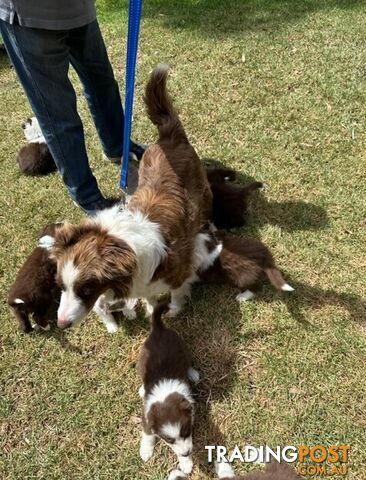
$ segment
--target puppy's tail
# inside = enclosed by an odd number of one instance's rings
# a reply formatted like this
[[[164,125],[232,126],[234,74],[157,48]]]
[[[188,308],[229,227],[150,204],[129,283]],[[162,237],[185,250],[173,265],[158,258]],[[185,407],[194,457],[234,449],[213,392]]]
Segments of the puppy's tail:
[[[162,315],[167,312],[169,308],[168,303],[164,302],[160,302],[154,309],[152,316],[152,330],[161,330],[165,327],[163,322],[162,319]]]
[[[185,132],[178,115],[173,105],[172,99],[167,90],[166,86],[169,68],[167,64],[159,64],[153,71],[147,84],[144,99],[146,106],[148,115],[152,123],[157,126],[159,133],[159,140],[169,140],[175,143],[188,142]]]
[[[276,289],[289,292],[294,291],[294,288],[287,283],[286,282],[283,277],[281,272],[274,266],[273,267],[267,268],[266,267],[265,272],[270,282]]]

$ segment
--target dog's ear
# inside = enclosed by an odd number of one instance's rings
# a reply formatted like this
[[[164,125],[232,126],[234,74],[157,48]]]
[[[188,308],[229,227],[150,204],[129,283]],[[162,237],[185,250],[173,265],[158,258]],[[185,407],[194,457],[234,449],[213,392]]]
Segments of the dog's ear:
[[[108,279],[111,288],[114,292],[117,298],[125,298],[128,296],[132,283],[132,278],[137,266],[136,255],[126,242],[118,238],[108,234],[101,243],[100,248],[101,263],[99,272],[103,279]]]
[[[106,274],[114,278],[116,275],[129,277],[133,274],[137,266],[136,255],[126,242],[112,235],[108,235],[101,241],[101,249],[100,253],[107,270]]]
[[[66,223],[55,231],[55,242],[54,246],[52,250],[52,256],[56,259],[60,257],[65,251],[67,249],[71,247],[77,243],[83,235],[89,233],[91,234],[96,233],[96,227],[92,224],[83,224],[77,225]]]

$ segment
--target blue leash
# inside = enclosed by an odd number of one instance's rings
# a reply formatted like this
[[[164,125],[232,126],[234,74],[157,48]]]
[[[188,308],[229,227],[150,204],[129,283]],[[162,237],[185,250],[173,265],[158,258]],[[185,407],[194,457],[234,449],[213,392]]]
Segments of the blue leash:
[[[123,139],[123,156],[120,183],[120,188],[126,188],[128,181],[128,169],[130,145],[131,129],[135,80],[136,63],[138,47],[140,24],[143,0],[130,0],[129,5],[128,30],[126,64],[125,111]]]

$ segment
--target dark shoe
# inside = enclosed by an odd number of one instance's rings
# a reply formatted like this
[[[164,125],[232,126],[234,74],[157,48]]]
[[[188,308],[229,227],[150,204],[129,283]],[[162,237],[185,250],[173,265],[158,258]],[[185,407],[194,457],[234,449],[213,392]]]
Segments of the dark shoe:
[[[147,147],[147,145],[142,144],[138,144],[131,142],[131,145],[129,155],[129,162],[132,161],[140,161]],[[120,165],[122,162],[122,158],[119,156],[109,156],[105,154],[104,155],[105,159],[113,163]]]
[[[102,200],[100,200],[92,204],[87,208],[85,208],[80,205],[76,202],[72,202],[78,207],[82,209],[87,215],[91,217],[95,216],[98,212],[105,209],[110,208],[116,204],[121,202],[121,198],[105,198]]]

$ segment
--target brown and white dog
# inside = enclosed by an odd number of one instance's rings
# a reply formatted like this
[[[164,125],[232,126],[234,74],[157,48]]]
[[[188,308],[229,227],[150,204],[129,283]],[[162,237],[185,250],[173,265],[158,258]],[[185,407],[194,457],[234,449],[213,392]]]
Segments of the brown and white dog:
[[[56,262],[50,257],[50,249],[53,243],[56,230],[61,227],[62,223],[46,225],[41,232],[38,245],[27,259],[19,271],[15,281],[10,290],[8,296],[8,302],[18,322],[20,330],[27,332],[32,330],[30,315],[33,315],[33,319],[36,325],[48,330],[49,326],[46,316],[48,310],[54,298],[60,294],[56,285]]]
[[[165,441],[178,457],[180,470],[187,474],[191,472],[193,464],[191,455],[193,447],[192,437],[193,419],[193,406],[194,402],[190,387],[190,382],[197,383],[199,379],[199,373],[192,368],[192,361],[191,356],[184,342],[175,331],[166,327],[162,321],[161,315],[169,309],[166,304],[160,303],[153,311],[151,333],[143,345],[138,362],[138,369],[144,383],[139,392],[144,401],[144,407],[142,419],[143,430],[140,448],[140,456],[146,462],[153,454],[155,443],[158,437]]]
[[[208,268],[198,268],[197,275],[200,280],[206,282],[226,283],[240,289],[240,293],[235,297],[239,301],[243,301],[248,300],[254,296],[253,291],[266,276],[271,284],[279,290],[290,292],[294,290],[284,279],[277,267],[270,251],[261,241],[250,238],[244,238],[231,236],[222,231],[218,231],[211,235],[211,240],[206,245],[207,249],[217,250],[216,241],[222,242],[222,248],[220,253]]]
[[[21,172],[25,175],[29,176],[46,175],[56,170],[57,169],[55,163],[47,145],[39,125],[38,121],[34,116],[22,124],[24,134],[29,143],[20,149],[17,159]]]
[[[158,127],[159,141],[147,149],[140,163],[138,188],[130,199],[126,208],[117,206],[102,211],[93,218],[86,220],[79,225],[67,225],[57,233],[54,251],[58,266],[58,282],[62,290],[60,306],[58,312],[58,326],[64,329],[82,320],[103,293],[108,299],[119,298],[147,298],[149,313],[159,294],[171,292],[170,313],[175,314],[180,310],[188,293],[194,272],[194,248],[197,235],[211,216],[212,195],[203,166],[194,149],[190,144],[166,88],[168,66],[160,65],[152,73],[146,88],[145,102],[150,119]],[[109,330],[114,332],[117,327],[113,319],[99,311]]]

